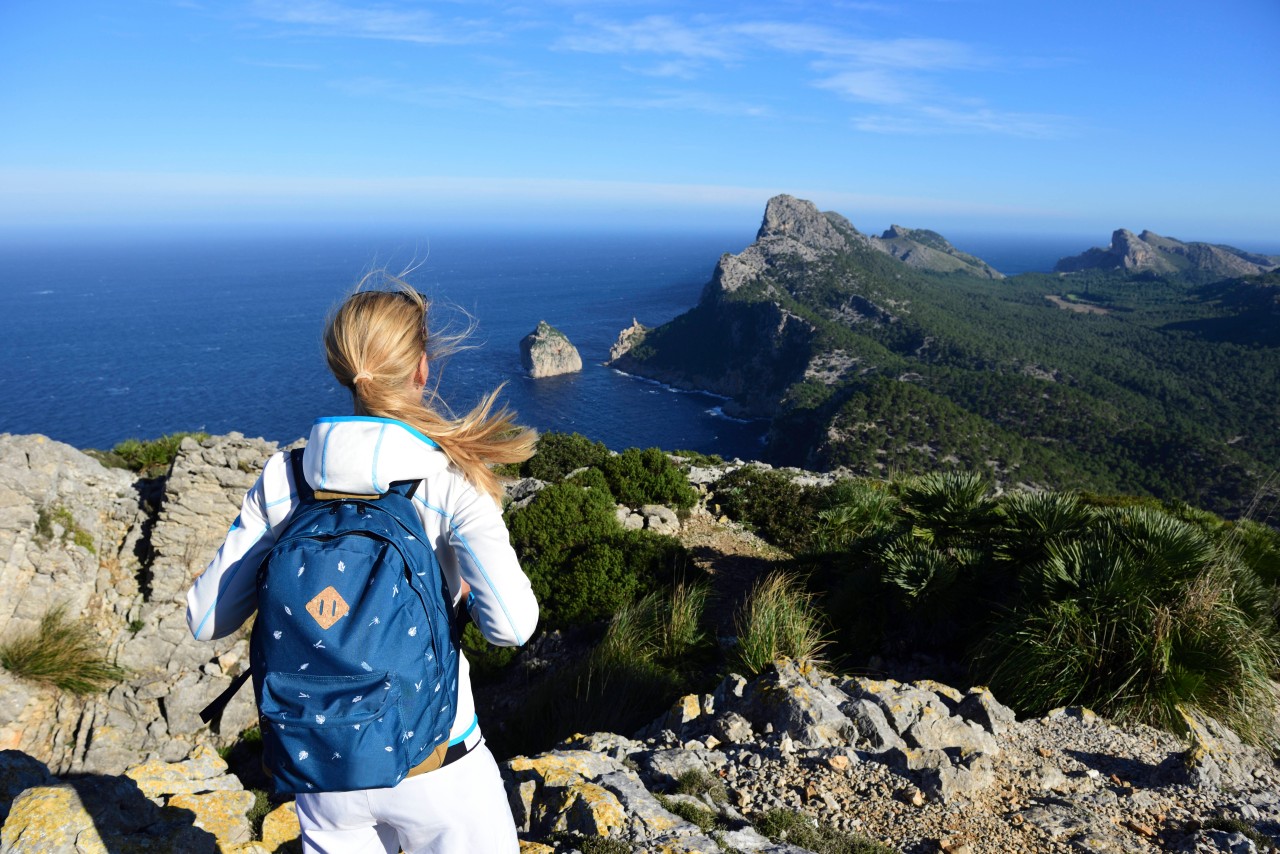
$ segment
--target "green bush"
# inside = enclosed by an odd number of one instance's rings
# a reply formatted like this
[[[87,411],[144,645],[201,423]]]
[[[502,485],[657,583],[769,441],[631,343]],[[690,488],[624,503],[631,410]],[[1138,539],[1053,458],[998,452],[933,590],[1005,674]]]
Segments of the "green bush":
[[[680,470],[662,450],[655,448],[641,450],[632,448],[606,459],[599,465],[616,500],[620,503],[634,507],[646,504],[661,504],[687,509],[697,501],[697,493],[689,484]]]
[[[746,466],[724,475],[715,485],[714,500],[725,514],[749,527],[765,539],[793,553],[808,551],[810,533],[816,528],[818,508],[812,490],[798,485],[782,472],[750,466]]]
[[[608,449],[603,443],[593,441],[577,433],[570,434],[550,432],[539,436],[535,454],[521,466],[521,475],[551,482],[560,481],[571,472],[584,467],[597,467],[610,456]]]
[[[978,648],[977,669],[997,694],[1025,713],[1037,714],[1059,705],[1082,704],[1123,721],[1139,721],[1171,729],[1179,726],[1179,706],[1195,707],[1235,728],[1245,738],[1258,740],[1275,719],[1269,679],[1280,667],[1280,653],[1274,624],[1248,615],[1237,603],[1238,580],[1251,573],[1195,526],[1148,507],[1101,509],[1088,532],[1046,544],[1044,559],[1019,570],[1020,598]]]
[[[97,452],[93,455],[107,465],[129,469],[149,477],[162,474],[172,465],[183,439],[190,437],[201,443],[210,437],[207,432],[176,432],[151,440],[128,439],[118,444],[107,453]]]
[[[610,617],[624,604],[677,576],[687,564],[687,554],[676,540],[639,531],[624,531],[616,519],[613,497],[600,487],[580,488],[574,480],[545,487],[525,509],[510,512],[508,524],[511,539],[541,605],[543,626],[554,628],[585,624]]]
[[[500,755],[530,754],[545,750],[572,733],[597,731],[632,732],[660,715],[677,695],[711,687],[700,682],[713,672],[701,666],[715,649],[705,632],[678,627],[690,621],[700,624],[706,599],[704,586],[678,584],[669,590],[653,593],[620,607],[606,628],[602,638],[586,656],[574,663],[554,671],[531,688],[517,715],[495,735]]]
[[[88,694],[104,690],[125,677],[126,670],[107,661],[102,654],[102,643],[85,623],[69,621],[64,607],[60,606],[47,612],[42,618],[38,629],[0,645],[0,665],[15,676],[48,683],[74,694]]]

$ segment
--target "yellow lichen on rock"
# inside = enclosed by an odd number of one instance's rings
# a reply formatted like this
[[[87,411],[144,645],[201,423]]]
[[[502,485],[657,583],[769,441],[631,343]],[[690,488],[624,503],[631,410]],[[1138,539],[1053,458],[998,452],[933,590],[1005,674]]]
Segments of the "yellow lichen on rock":
[[[250,840],[250,830],[247,820],[247,813],[254,806],[255,798],[251,791],[218,791],[201,794],[177,794],[168,800],[169,809],[186,809],[195,814],[195,825],[213,834],[220,843],[242,843]]]
[[[5,851],[20,854],[55,851],[74,851],[86,854],[107,854],[108,850],[75,789],[68,785],[37,787],[25,790],[14,800],[0,835],[0,843]]]
[[[296,804],[292,800],[278,807],[264,818],[262,828],[262,844],[273,852],[282,846],[300,838],[300,827],[296,811]]]

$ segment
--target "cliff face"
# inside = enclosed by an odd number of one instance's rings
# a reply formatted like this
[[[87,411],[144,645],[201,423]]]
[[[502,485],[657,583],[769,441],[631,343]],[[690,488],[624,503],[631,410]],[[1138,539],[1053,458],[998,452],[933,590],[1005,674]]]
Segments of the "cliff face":
[[[1103,270],[1146,271],[1158,274],[1172,274],[1189,271],[1196,271],[1224,277],[1257,275],[1280,268],[1280,257],[1247,252],[1233,247],[1197,242],[1188,243],[1158,235],[1148,230],[1136,235],[1124,228],[1114,231],[1108,248],[1092,248],[1079,255],[1061,259],[1054,268],[1056,272],[1079,272],[1089,270]]]

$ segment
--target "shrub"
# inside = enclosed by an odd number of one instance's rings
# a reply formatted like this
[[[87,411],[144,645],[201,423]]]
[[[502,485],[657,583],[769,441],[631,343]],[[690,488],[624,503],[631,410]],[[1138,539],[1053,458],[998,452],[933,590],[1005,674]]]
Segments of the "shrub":
[[[731,654],[730,669],[750,677],[761,672],[780,657],[820,661],[819,656],[826,643],[819,613],[814,606],[812,595],[804,591],[796,577],[782,572],[773,572],[757,582],[735,618],[738,641]]]
[[[608,492],[599,488],[580,489],[575,480],[545,487],[526,508],[509,514],[510,537],[541,605],[543,625],[554,629],[606,619],[631,599],[644,594],[683,571],[687,563],[687,554],[677,540],[644,532],[623,530],[616,519],[614,501]]]
[[[695,604],[705,601],[700,585],[678,586],[665,593],[655,592],[619,608],[596,646],[576,663],[556,669],[531,689],[519,712],[498,735],[499,750],[503,755],[529,754],[544,750],[572,733],[600,731],[631,732],[660,715],[674,697],[694,689],[703,674],[696,665],[707,658],[712,647],[703,633],[674,630],[671,623],[702,616]],[[685,617],[673,617],[676,612],[685,612]]]
[[[569,434],[550,432],[539,437],[535,454],[521,466],[521,475],[547,481],[558,481],[577,468],[600,466],[610,455],[606,446],[576,433]]]
[[[94,454],[100,461],[107,465],[129,469],[149,477],[162,474],[172,465],[183,439],[190,437],[201,443],[210,437],[207,432],[178,432],[162,436],[153,440],[140,440],[131,438],[119,443],[107,453],[98,452]]]
[[[0,645],[0,665],[16,676],[48,683],[74,694],[88,694],[103,690],[124,677],[127,673],[124,669],[107,661],[102,654],[102,644],[85,623],[69,621],[62,605],[45,613],[37,630]]]
[[[750,466],[745,466],[728,474],[715,484],[715,499],[725,514],[751,528],[768,541],[794,553],[806,550],[808,546],[809,532],[815,528],[817,510],[811,490],[798,485],[782,472]]]
[[[632,448],[603,460],[600,467],[616,500],[620,503],[634,507],[646,504],[661,504],[687,509],[697,501],[697,493],[689,484],[679,469],[664,452],[656,448],[641,450]]]
[[[1201,530],[1148,507],[1100,510],[1095,524],[1082,537],[1048,544],[1044,559],[1020,571],[1021,598],[979,647],[978,671],[996,692],[1024,713],[1039,714],[1055,706],[1080,703],[1123,721],[1140,721],[1171,729],[1179,725],[1178,705],[1197,708],[1235,728],[1245,739],[1258,740],[1275,719],[1269,679],[1280,665],[1274,626],[1250,617],[1237,605],[1235,577],[1245,572]]]

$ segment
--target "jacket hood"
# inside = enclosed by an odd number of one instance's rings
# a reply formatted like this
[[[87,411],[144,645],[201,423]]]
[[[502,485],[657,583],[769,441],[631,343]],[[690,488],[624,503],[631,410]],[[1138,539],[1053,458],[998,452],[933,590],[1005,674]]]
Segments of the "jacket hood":
[[[304,475],[313,489],[355,494],[380,494],[386,492],[393,481],[422,479],[443,471],[449,464],[448,458],[434,441],[406,423],[392,419],[363,416],[318,418],[312,426],[303,458]]]

